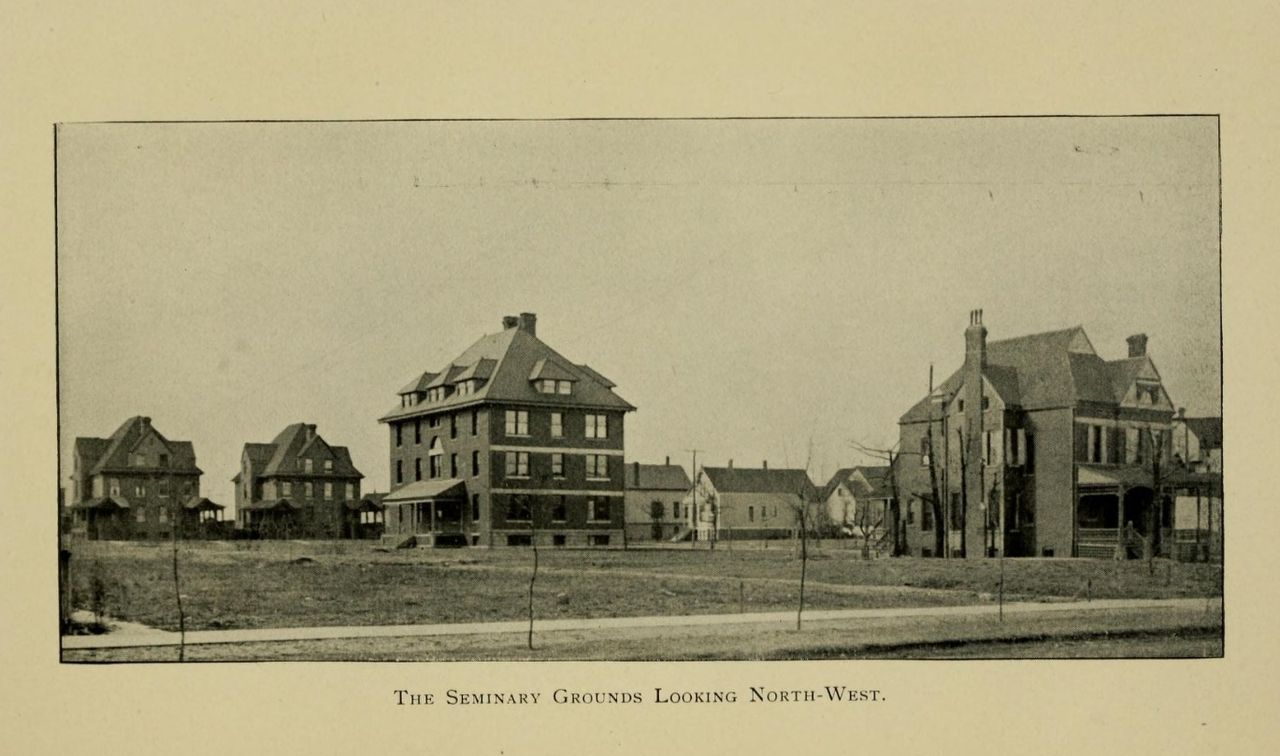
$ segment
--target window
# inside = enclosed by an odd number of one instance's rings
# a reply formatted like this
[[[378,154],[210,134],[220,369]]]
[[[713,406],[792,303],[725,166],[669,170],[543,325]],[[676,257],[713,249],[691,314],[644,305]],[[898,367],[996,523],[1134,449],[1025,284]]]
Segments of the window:
[[[422,478],[422,472],[421,457],[414,459],[414,477],[415,481],[420,481]]]
[[[1106,458],[1106,439],[1105,428],[1100,425],[1087,425],[1087,438],[1086,461],[1093,463],[1103,463]]]
[[[748,522],[754,522],[755,516],[755,511],[754,506],[748,506]]]
[[[931,443],[930,438],[927,434],[920,439],[920,457],[922,466],[928,466],[930,463]]]
[[[457,478],[458,474],[458,455],[455,453],[451,453],[450,458],[450,478]]]
[[[455,395],[460,396],[470,395],[475,391],[475,380],[464,380],[455,385]]]
[[[680,519],[679,508],[679,502],[672,502],[672,511],[671,515],[672,519]]]
[[[158,507],[158,521],[161,523],[167,523],[167,509],[164,507]]]
[[[478,434],[478,410],[471,410],[471,434],[474,436]]]
[[[414,420],[414,444],[421,444],[422,440],[421,435],[421,418]]]
[[[915,523],[915,512],[919,504],[916,500],[908,502],[906,513],[906,524],[910,525]]]
[[[930,503],[921,500],[920,504],[921,512],[921,531],[932,531],[934,527],[933,507]]]
[[[552,507],[551,518],[552,522],[564,522],[567,518],[567,496],[561,495]]]
[[[553,477],[564,477],[564,455],[561,453],[551,453],[551,473]]]
[[[529,521],[532,515],[529,496],[525,495],[514,495],[509,498],[507,508],[507,514],[506,519],[509,521]]]
[[[528,464],[529,454],[526,452],[505,452],[505,473],[506,477],[528,477]]]
[[[563,534],[554,534],[552,538],[552,545],[557,547],[561,547],[565,546],[566,542],[566,536]]]
[[[572,382],[567,380],[541,379],[537,384],[538,392],[546,394],[554,394],[567,395],[571,394],[572,388]]]
[[[111,496],[120,496],[120,483],[118,479],[112,478],[108,480],[108,488]]]
[[[592,546],[608,546],[610,542],[610,536],[606,534],[592,534],[588,536],[588,543]]]
[[[324,498],[327,500],[333,500],[333,486],[332,482],[324,482]]]
[[[136,522],[141,523],[146,523],[146,513],[145,508],[139,507],[136,513]]]
[[[607,415],[589,414],[585,416],[585,432],[586,438],[608,438],[607,425]]]
[[[324,460],[324,472],[332,472],[334,468],[334,464],[332,460]]]
[[[564,436],[563,421],[563,413],[559,412],[551,412],[551,437],[556,438],[561,438]]]
[[[395,445],[398,447],[402,446],[403,440],[403,426],[399,424],[394,424],[395,441]]]
[[[471,518],[473,522],[478,522],[480,519],[480,494],[472,494],[471,505]]]
[[[505,431],[507,436],[528,436],[528,411],[508,410],[505,413]]]
[[[102,492],[103,480],[101,477],[96,477],[92,479],[92,494],[95,498],[103,496]]]
[[[600,454],[586,454],[586,477],[589,479],[597,479],[599,480],[608,479],[609,475],[608,462],[608,456]]]
[[[194,490],[193,482],[189,479],[183,481],[183,486],[182,488],[183,494],[188,495],[192,494]]]
[[[983,460],[985,465],[993,465],[999,463],[999,448],[995,440],[998,431],[989,430],[984,432],[984,445]]]
[[[440,415],[434,415],[428,418],[428,428],[435,428],[439,427],[440,423]]]
[[[471,457],[471,470],[472,476],[478,476],[480,473],[480,454],[478,450],[473,450]]]
[[[532,546],[532,538],[531,534],[508,534],[506,538],[507,546]]]
[[[1142,434],[1140,428],[1125,428],[1125,464],[1143,464]]]
[[[429,458],[429,464],[430,468],[429,472],[431,479],[437,479],[443,476],[442,463],[442,455],[438,453],[433,452]]]
[[[146,492],[145,485],[140,482],[135,485],[135,495],[139,497],[144,497]]]
[[[313,484],[309,481],[304,483],[304,497],[308,499],[314,498],[314,491]]]
[[[610,501],[606,498],[599,498],[597,499],[589,499],[587,505],[588,521],[593,522],[608,522],[610,519]]]
[[[397,483],[403,483],[403,460],[396,460],[396,470],[395,477]]]
[[[456,439],[458,431],[457,422],[457,418],[456,414],[452,414],[454,415],[450,415],[450,439]]]
[[[169,494],[169,483],[168,479],[162,478],[158,483],[158,495],[163,498],[167,498]]]
[[[168,455],[162,453],[158,455],[159,457],[159,467],[168,467]]]
[[[346,497],[348,500],[352,500],[356,498],[355,491],[355,485],[352,483],[347,483],[345,487]]]

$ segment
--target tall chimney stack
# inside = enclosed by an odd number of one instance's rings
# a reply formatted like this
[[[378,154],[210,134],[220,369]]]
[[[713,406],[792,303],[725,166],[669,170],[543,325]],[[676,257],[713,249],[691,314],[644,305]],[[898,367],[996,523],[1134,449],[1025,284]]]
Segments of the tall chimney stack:
[[[666,456],[665,463],[666,466],[670,466],[670,456]]]
[[[1136,334],[1130,336],[1126,339],[1128,346],[1128,356],[1131,358],[1145,356],[1147,343],[1148,338],[1146,334]]]
[[[980,370],[986,366],[987,355],[986,342],[987,331],[982,323],[982,309],[970,311],[970,322],[965,332],[966,354],[965,362],[966,368],[976,368]]]
[[[763,460],[762,463],[762,469],[767,471],[768,469],[768,464],[767,460]]]
[[[531,336],[536,336],[536,325],[537,319],[536,314],[529,312],[520,313],[519,320],[519,328],[527,333]]]

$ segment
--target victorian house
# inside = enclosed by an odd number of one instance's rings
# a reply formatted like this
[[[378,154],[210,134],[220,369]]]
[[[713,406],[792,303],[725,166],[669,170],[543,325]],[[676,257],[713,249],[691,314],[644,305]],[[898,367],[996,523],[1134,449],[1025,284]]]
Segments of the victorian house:
[[[318,433],[315,424],[295,423],[286,427],[269,443],[245,443],[242,452],[239,471],[235,477],[237,526],[260,536],[284,538],[349,537],[362,531],[358,527],[366,507],[361,502],[360,484],[363,476],[354,466],[347,447],[330,445]]]
[[[73,534],[95,539],[154,539],[171,537],[175,523],[180,526],[179,534],[187,537],[201,533],[205,525],[219,521],[223,507],[200,496],[200,475],[192,442],[169,440],[152,426],[150,417],[136,416],[127,420],[108,438],[78,437],[74,445],[71,530]]]
[[[988,342],[981,310],[976,310],[964,334],[965,364],[900,417],[899,489],[906,502],[908,552],[918,555],[982,556],[1002,552],[1011,556],[1131,556],[1147,548],[1161,549],[1174,510],[1165,485],[1171,460],[1173,407],[1147,349],[1146,335],[1128,337],[1126,357],[1108,360],[1098,355],[1082,327]]]
[[[503,317],[502,330],[479,339],[448,364],[420,374],[399,392],[399,405],[379,419],[389,430],[391,492],[385,497],[387,534],[421,545],[523,546],[534,540],[553,546],[621,546],[624,536],[624,417],[635,408],[614,392],[615,384],[588,366],[566,358],[537,337],[535,314]]]

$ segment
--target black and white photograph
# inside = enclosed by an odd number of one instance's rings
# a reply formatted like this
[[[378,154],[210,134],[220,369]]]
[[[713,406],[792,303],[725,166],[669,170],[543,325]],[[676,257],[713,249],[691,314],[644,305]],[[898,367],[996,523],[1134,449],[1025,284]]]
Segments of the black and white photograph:
[[[733,661],[1222,658],[1226,633],[1223,366],[1220,119],[1213,114],[921,117],[61,121],[55,127],[58,482],[57,523],[59,659],[66,664],[205,662]]]

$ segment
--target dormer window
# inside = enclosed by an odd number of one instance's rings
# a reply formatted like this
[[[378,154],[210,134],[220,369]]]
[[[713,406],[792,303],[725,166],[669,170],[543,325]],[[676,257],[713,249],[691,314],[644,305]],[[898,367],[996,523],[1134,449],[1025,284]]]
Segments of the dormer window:
[[[309,473],[313,473],[313,461],[310,459],[305,459],[303,462],[304,472]]]
[[[456,395],[461,396],[470,395],[474,393],[476,388],[476,381],[469,379],[458,383],[455,387],[455,391]]]
[[[572,382],[567,380],[542,379],[537,382],[538,392],[546,394],[551,394],[570,395],[572,391]]]

